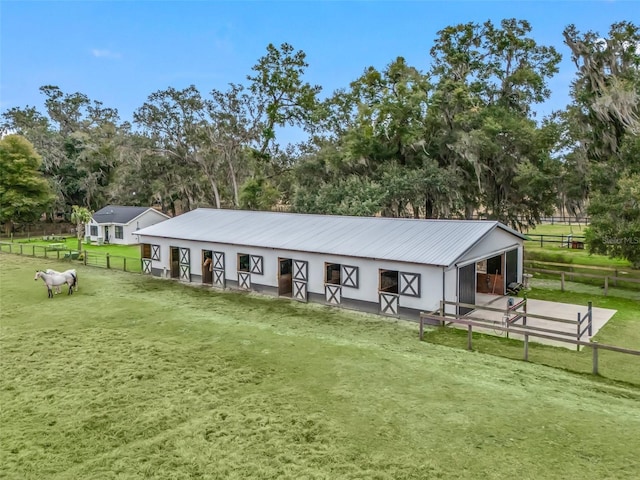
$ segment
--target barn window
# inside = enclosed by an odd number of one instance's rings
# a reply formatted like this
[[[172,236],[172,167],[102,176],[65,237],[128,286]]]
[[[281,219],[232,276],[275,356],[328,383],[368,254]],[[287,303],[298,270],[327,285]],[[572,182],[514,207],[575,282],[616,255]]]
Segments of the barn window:
[[[142,247],[142,258],[147,258],[147,259],[151,258],[151,245],[149,244],[142,244],[141,249]]]
[[[325,263],[325,284],[340,285],[345,287],[358,288],[359,281],[358,274],[358,267],[346,265],[330,263]]]
[[[238,265],[237,270],[240,272],[250,272],[250,255],[248,254],[238,254]]]
[[[379,269],[379,292],[391,293],[398,294],[398,284],[399,272],[397,271]]]
[[[115,238],[118,239],[123,239],[123,227],[121,226],[115,226]]]
[[[330,284],[341,285],[340,276],[340,272],[341,268],[340,264],[325,263],[325,283]]]
[[[98,236],[98,226],[96,225],[91,225],[90,228],[90,235],[93,236]]]

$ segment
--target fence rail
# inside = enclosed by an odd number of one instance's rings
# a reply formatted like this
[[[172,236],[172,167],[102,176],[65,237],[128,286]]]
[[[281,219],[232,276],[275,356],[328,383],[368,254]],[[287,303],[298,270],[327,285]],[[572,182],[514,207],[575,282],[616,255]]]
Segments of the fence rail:
[[[135,273],[142,273],[142,260],[138,258],[114,255],[107,253],[100,253],[86,250],[80,251],[73,250],[53,244],[47,246],[18,243],[0,242],[0,252],[40,258],[69,261],[70,262],[80,262],[85,265],[118,270]]]
[[[571,234],[567,235],[539,234],[525,234],[529,239],[528,241],[537,243],[540,247],[544,247],[546,243],[555,246],[559,246],[563,248],[576,249],[585,249],[586,237],[582,235],[575,235]]]
[[[530,336],[545,339],[565,342],[574,345],[578,348],[581,346],[585,347],[592,348],[593,352],[592,357],[592,373],[599,376],[599,371],[598,356],[599,350],[606,350],[634,356],[640,356],[640,350],[636,350],[612,345],[604,344],[594,341],[586,341],[559,337],[557,336],[518,326],[515,327],[507,325],[492,325],[489,327],[495,330],[523,335],[525,339],[523,343],[524,347],[523,359],[528,362],[528,337]],[[480,321],[477,319],[472,319],[467,317],[463,318],[456,316],[455,318],[447,317],[448,321],[460,325],[467,326],[467,349],[472,351],[473,347],[472,337],[473,335],[473,328],[487,328],[487,322]],[[429,313],[420,313],[420,340],[424,342],[424,324],[425,320],[431,322],[441,322],[442,316]]]
[[[578,277],[601,280],[604,296],[607,296],[610,285],[610,281],[614,281],[614,286],[618,286],[618,282],[627,282],[633,284],[640,284],[640,279],[623,277],[612,275],[598,275],[594,274],[570,271],[570,272],[555,270],[538,268],[524,267],[524,273],[539,273],[547,275],[556,275],[560,277],[561,291],[565,292],[565,287],[566,277],[569,276],[569,281],[573,281],[573,277]],[[630,287],[634,289],[637,287]]]

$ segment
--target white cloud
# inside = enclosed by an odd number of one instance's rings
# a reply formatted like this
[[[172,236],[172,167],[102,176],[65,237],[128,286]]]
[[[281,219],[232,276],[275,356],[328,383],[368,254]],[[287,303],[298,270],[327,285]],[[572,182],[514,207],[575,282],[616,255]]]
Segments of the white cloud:
[[[92,49],[91,52],[94,57],[100,58],[104,58],[117,59],[121,58],[121,54],[120,53],[111,51],[107,49]]]

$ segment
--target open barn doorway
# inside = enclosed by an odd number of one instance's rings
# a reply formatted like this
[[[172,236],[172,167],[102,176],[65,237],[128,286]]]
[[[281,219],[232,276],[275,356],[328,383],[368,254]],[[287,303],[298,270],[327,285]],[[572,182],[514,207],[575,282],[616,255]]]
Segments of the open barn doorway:
[[[278,270],[278,296],[292,297],[292,289],[293,284],[292,273],[292,259],[282,258],[278,258],[279,269]]]
[[[176,279],[180,277],[180,252],[178,247],[170,246],[170,278]]]
[[[500,254],[478,262],[477,265],[477,293],[495,295],[504,295],[505,290],[504,285],[504,254]]]
[[[204,284],[213,285],[213,252],[210,250],[202,250],[202,283]]]

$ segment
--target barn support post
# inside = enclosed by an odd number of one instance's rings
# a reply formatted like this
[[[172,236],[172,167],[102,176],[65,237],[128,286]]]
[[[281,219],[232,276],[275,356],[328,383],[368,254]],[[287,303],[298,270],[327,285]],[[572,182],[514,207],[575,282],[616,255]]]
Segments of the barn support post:
[[[423,341],[424,333],[424,318],[421,314],[420,316],[419,327],[419,337],[420,341]]]
[[[592,361],[592,371],[593,375],[599,375],[598,367],[598,342],[592,342],[592,348],[593,352]]]
[[[472,325],[470,324],[468,325],[467,344],[467,349],[471,351],[472,349]]]
[[[445,326],[445,319],[444,321],[445,313],[445,308],[444,301],[442,300],[440,300],[440,305],[439,314],[441,318],[440,324],[441,326]]]
[[[588,319],[588,334],[590,338],[592,335],[592,301],[589,301],[588,304],[588,313],[587,313],[589,318]]]

